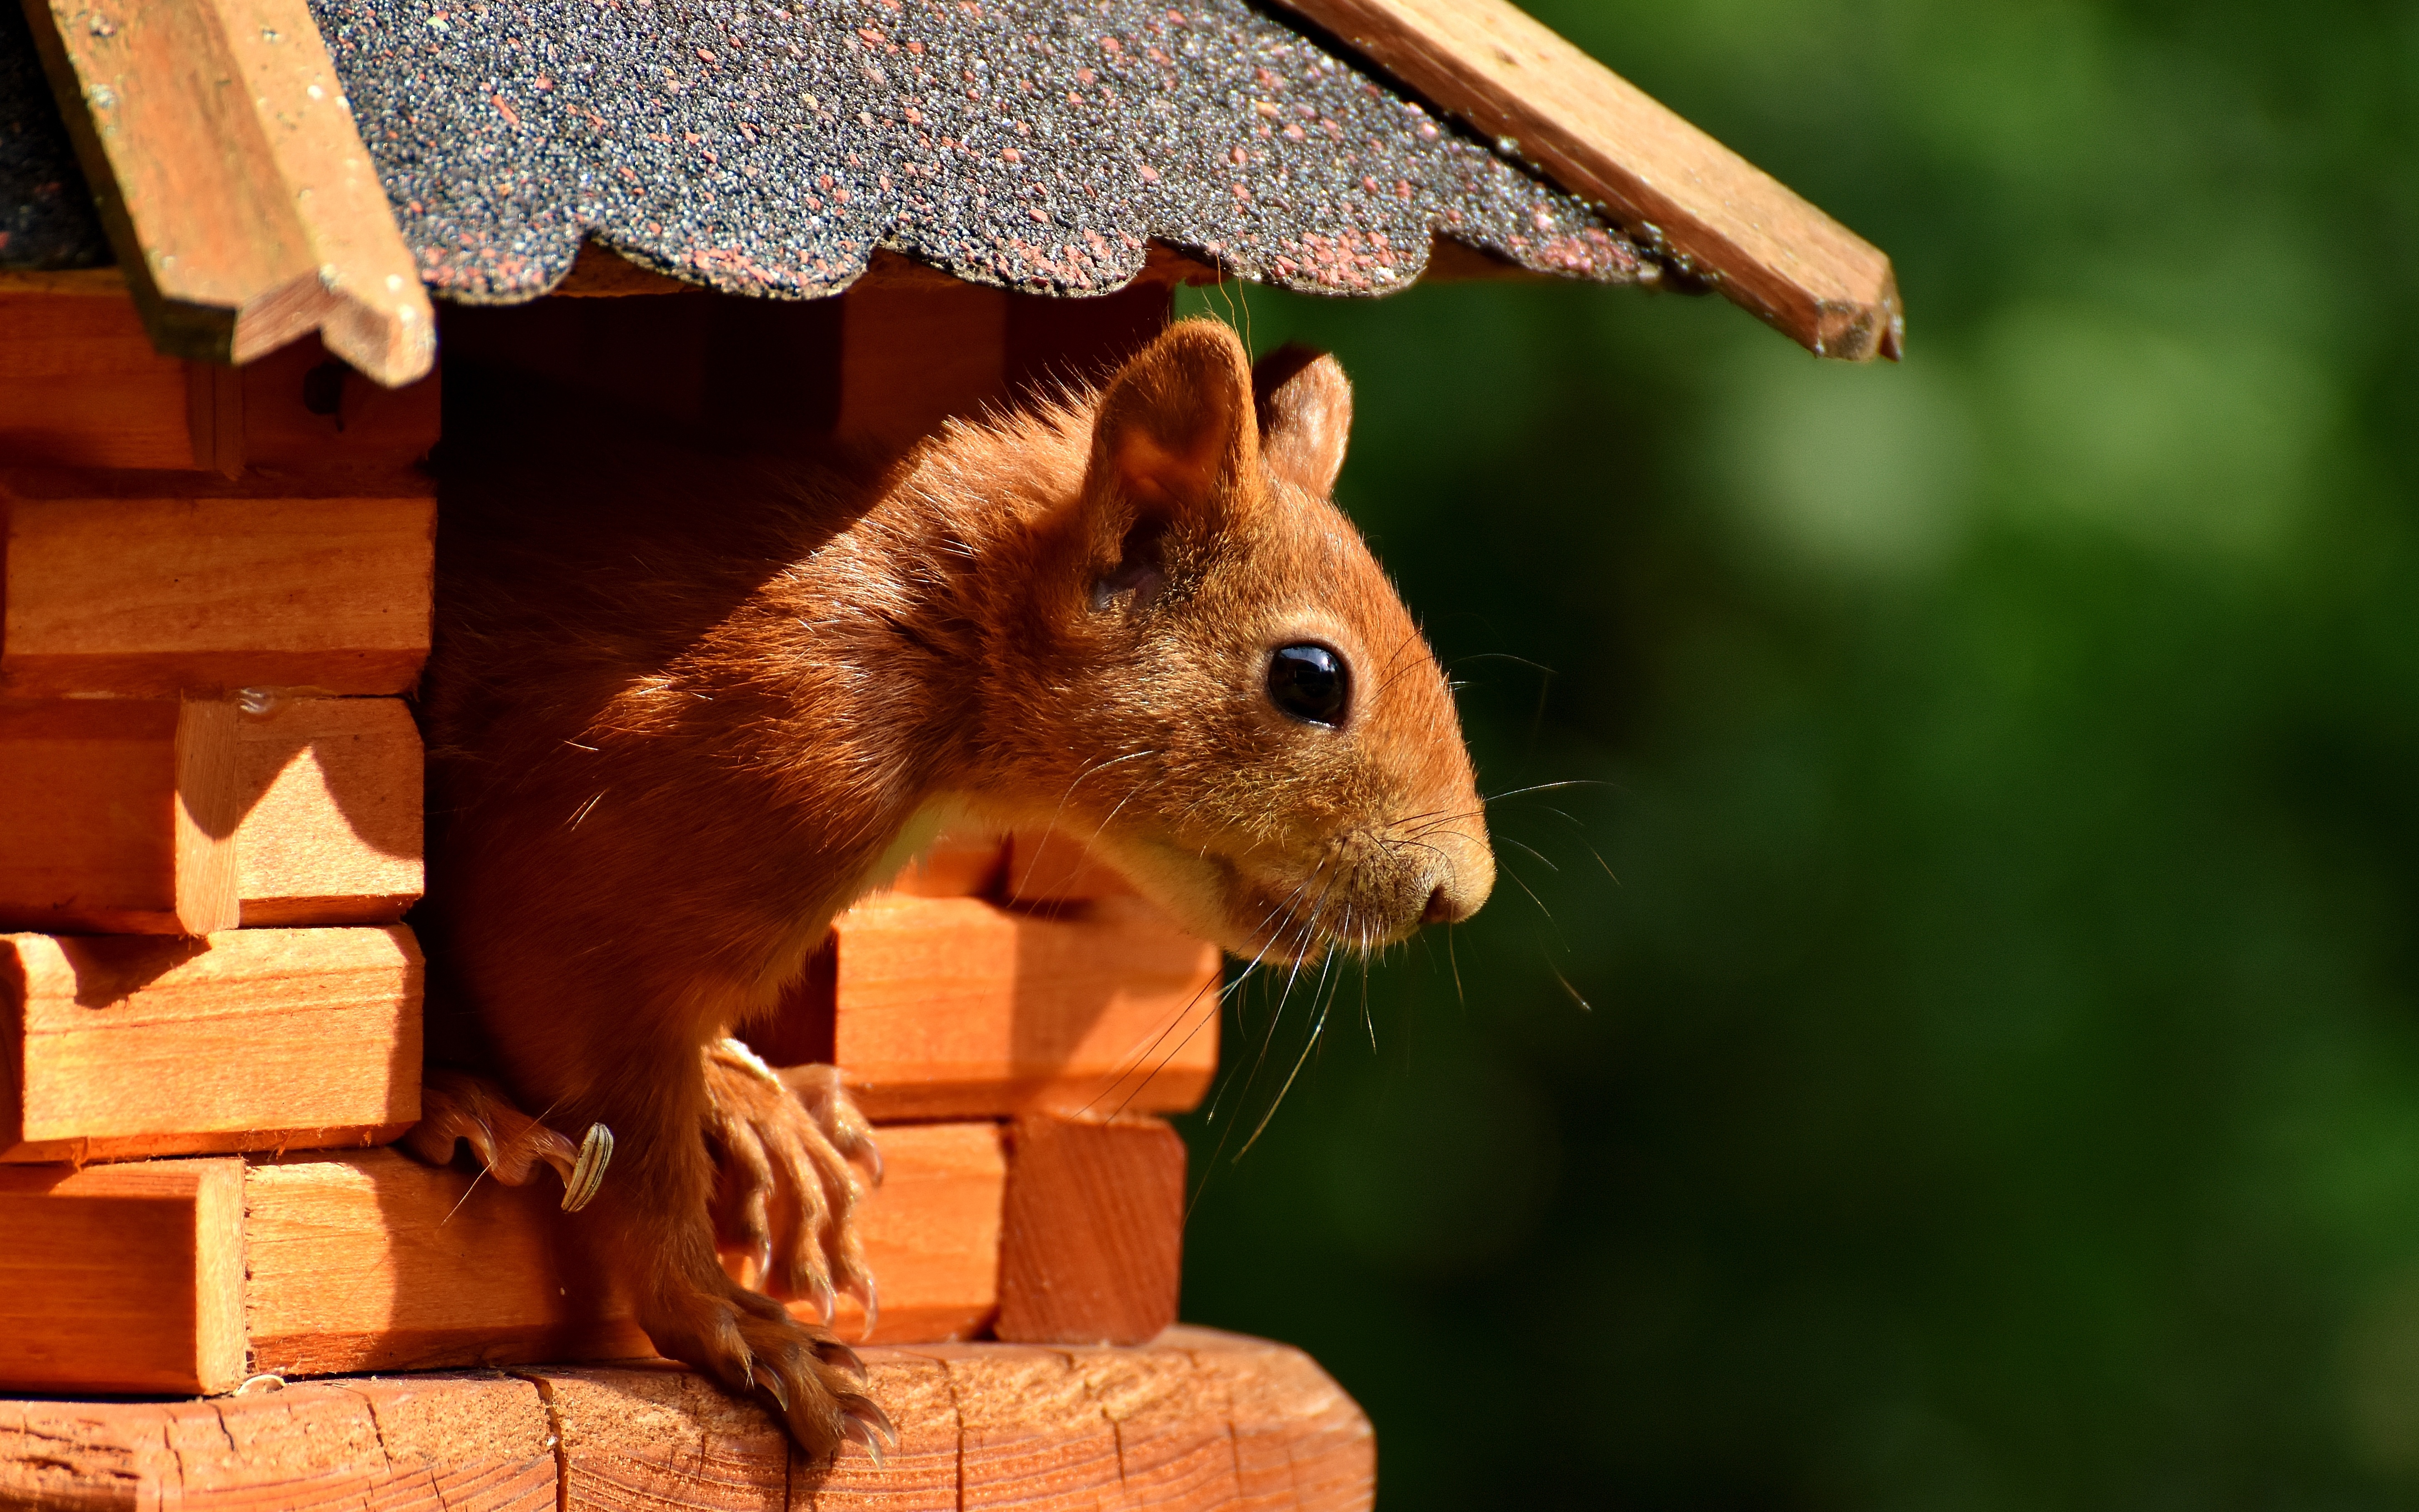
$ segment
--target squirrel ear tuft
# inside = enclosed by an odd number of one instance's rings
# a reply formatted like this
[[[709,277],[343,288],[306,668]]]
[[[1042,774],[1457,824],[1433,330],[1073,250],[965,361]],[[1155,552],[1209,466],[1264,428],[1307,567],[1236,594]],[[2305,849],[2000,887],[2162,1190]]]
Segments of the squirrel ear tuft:
[[[1332,356],[1290,342],[1261,358],[1252,375],[1260,447],[1271,473],[1324,499],[1332,490],[1345,457],[1352,414],[1350,382]]]
[[[1233,331],[1217,321],[1192,318],[1170,327],[1124,366],[1102,395],[1095,426],[1092,463],[1095,477],[1144,510],[1178,516],[1221,507],[1249,476],[1256,444],[1247,354]]]

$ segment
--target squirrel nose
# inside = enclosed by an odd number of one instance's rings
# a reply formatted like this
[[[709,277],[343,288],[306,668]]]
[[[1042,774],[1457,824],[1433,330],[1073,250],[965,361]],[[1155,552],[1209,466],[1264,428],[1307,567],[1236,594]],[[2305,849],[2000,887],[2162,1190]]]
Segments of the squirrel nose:
[[[1431,892],[1422,917],[1423,924],[1456,923],[1468,919],[1476,910],[1471,904],[1450,892],[1446,885],[1439,884]]]

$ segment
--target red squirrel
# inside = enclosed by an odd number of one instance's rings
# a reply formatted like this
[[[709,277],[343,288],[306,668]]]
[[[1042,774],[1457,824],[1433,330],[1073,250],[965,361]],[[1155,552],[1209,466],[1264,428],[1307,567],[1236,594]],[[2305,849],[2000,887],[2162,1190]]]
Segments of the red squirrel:
[[[483,455],[445,471],[437,644],[423,696],[437,831],[427,907],[433,949],[512,1096],[547,1123],[611,1128],[613,1168],[573,1224],[659,1350],[740,1392],[762,1391],[809,1454],[889,1436],[845,1345],[727,1274],[716,1255],[716,1150],[725,1164],[723,1227],[752,1242],[771,1290],[829,1304],[834,1285],[874,1299],[846,1220],[868,1133],[829,1074],[793,1096],[723,1037],[773,1007],[842,908],[891,874],[944,824],[1055,825],[1077,833],[1177,921],[1248,961],[1292,962],[1339,949],[1365,952],[1481,906],[1495,869],[1456,708],[1435,658],[1359,534],[1330,501],[1351,418],[1350,387],[1333,360],[1289,347],[1254,365],[1225,325],[1178,322],[1090,393],[946,429],[873,478],[686,456],[669,464],[599,441],[573,458]],[[528,1120],[486,1114],[432,1082],[440,1153],[459,1132],[505,1141]]]

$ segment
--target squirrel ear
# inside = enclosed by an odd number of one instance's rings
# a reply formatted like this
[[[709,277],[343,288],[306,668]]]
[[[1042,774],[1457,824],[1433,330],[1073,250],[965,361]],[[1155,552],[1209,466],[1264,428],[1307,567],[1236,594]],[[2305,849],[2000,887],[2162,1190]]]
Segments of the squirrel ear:
[[[1251,418],[1250,371],[1245,351],[1233,331],[1215,320],[1191,319],[1173,325],[1127,363],[1111,382],[1099,406],[1091,460],[1094,475],[1143,508],[1173,514],[1195,512],[1217,504],[1247,476],[1257,442]]]
[[[1332,490],[1344,460],[1352,414],[1350,383],[1332,356],[1290,342],[1263,357],[1252,372],[1261,451],[1271,472],[1323,499]]]

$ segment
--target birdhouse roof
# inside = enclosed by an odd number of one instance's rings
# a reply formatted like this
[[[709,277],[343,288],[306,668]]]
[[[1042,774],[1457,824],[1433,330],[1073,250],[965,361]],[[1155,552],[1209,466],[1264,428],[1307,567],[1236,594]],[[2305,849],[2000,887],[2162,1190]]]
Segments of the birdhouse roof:
[[[215,52],[218,73],[249,76],[266,147],[227,193],[260,199],[259,220],[294,223],[289,248],[254,249],[258,280],[316,273],[325,298],[351,299],[368,369],[411,363],[426,337],[408,329],[421,287],[461,301],[516,302],[556,288],[589,242],[661,274],[732,293],[809,298],[843,289],[885,249],[962,279],[1071,297],[1112,291],[1172,255],[1225,274],[1320,294],[1382,294],[1418,280],[1440,252],[1453,264],[1593,281],[1718,286],[1817,350],[1859,357],[1895,347],[1897,310],[1886,258],[1500,0],[1296,0],[1293,11],[1219,0],[116,0],[122,14],[57,0],[0,29],[0,267],[61,267],[106,260],[69,145],[96,173],[102,218],[131,273],[156,282],[154,333],[218,300],[237,309],[197,355],[239,356],[276,338],[262,295],[182,288],[207,250],[162,193],[193,199],[197,180],[158,171],[192,137],[235,130],[167,62]],[[63,123],[32,55],[39,44],[67,109]],[[378,277],[327,255],[336,242],[377,264]]]

